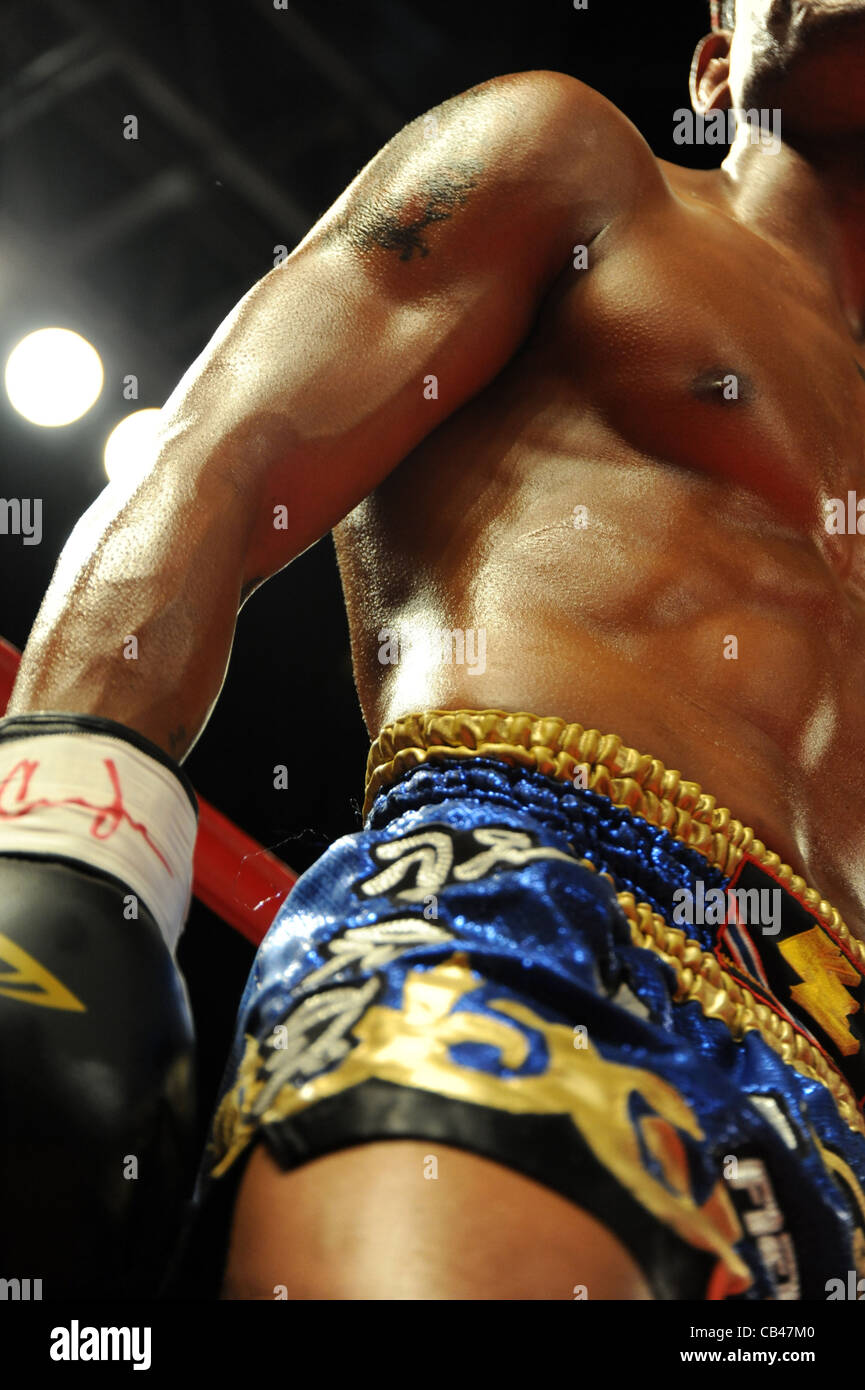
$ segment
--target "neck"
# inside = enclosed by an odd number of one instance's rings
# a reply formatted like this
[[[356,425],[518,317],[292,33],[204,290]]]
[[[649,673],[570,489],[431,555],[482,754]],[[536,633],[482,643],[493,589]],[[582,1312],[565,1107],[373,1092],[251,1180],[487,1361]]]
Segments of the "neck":
[[[740,127],[721,169],[728,204],[738,220],[787,247],[798,256],[809,260],[826,280],[856,341],[865,341],[865,165],[862,135],[848,141],[824,138],[818,144],[796,137],[795,142],[783,141],[775,152],[751,141],[748,128]]]

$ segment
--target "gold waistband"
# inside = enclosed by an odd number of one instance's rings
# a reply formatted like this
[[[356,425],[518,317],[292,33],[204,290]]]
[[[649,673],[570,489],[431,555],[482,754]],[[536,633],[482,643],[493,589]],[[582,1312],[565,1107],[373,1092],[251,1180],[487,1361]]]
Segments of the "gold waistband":
[[[680,773],[626,746],[620,738],[553,717],[542,718],[525,712],[435,710],[409,715],[385,727],[371,746],[367,762],[364,816],[377,795],[427,759],[495,758],[573,784],[576,772],[582,771],[581,784],[667,832],[705,857],[722,872],[731,876],[746,852],[771,873],[837,934],[865,966],[865,945],[851,934],[836,909],[757,838],[752,829],[733,817],[696,783],[682,778]]]
[[[865,970],[865,944],[851,934],[839,913],[744,825],[696,784],[624,744],[620,738],[565,721],[517,711],[427,711],[405,717],[384,728],[369,750],[364,815],[380,792],[429,759],[495,758],[573,785],[577,771],[583,772],[579,783],[669,833],[704,857],[730,877],[746,853],[800,899],[848,949]],[[828,1088],[849,1128],[865,1135],[865,1123],[854,1092],[838,1068],[790,1024],[723,969],[719,960],[628,892],[617,891],[618,900],[630,924],[632,941],[661,955],[676,972],[678,1001],[697,1000],[704,1013],[723,1021],[737,1039],[753,1029],[793,1068]]]

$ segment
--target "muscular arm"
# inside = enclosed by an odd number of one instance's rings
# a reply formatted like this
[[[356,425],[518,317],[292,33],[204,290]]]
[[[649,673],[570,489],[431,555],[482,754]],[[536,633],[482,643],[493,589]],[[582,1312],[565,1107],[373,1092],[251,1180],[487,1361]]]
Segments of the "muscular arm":
[[[587,244],[639,191],[655,164],[633,127],[603,98],[569,77],[540,71],[485,82],[404,128],[359,175],[282,266],[265,276],[230,314],[164,406],[157,457],[146,478],[131,496],[110,485],[76,526],[63,552],[27,646],[9,711],[55,710],[99,714],[137,729],[179,759],[193,745],[220,693],[242,598],[332,528],[433,429],[492,380],[523,341],[547,288],[579,242]],[[437,378],[437,395],[423,388],[430,374]],[[129,659],[129,636],[137,638],[137,659]]]

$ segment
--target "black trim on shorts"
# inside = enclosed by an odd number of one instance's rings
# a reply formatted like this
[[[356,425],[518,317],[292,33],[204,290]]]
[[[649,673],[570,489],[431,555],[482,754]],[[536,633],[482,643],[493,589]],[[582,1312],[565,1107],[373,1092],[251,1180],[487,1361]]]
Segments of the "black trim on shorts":
[[[364,1142],[393,1139],[415,1139],[462,1148],[514,1170],[555,1191],[596,1218],[620,1239],[639,1265],[657,1300],[703,1300],[718,1257],[693,1248],[660,1222],[629,1194],[597,1159],[566,1115],[516,1115],[480,1104],[466,1102],[372,1078],[257,1131],[252,1144],[263,1139],[278,1165],[286,1172],[317,1157]],[[575,1260],[574,1285],[585,1283]]]

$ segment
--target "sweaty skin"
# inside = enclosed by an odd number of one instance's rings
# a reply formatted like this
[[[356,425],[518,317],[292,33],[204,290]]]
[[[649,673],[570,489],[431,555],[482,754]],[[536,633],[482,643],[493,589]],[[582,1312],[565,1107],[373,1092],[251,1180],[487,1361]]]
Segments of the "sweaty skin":
[[[553,715],[613,733],[700,783],[837,906],[853,931],[865,939],[865,798],[857,787],[865,753],[865,540],[826,531],[827,499],[865,498],[865,238],[864,114],[843,75],[862,59],[863,6],[803,3],[776,40],[787,65],[786,88],[770,85],[758,104],[783,103],[783,126],[796,143],[774,155],[740,137],[722,170],[698,173],[658,160],[644,170],[646,148],[637,130],[610,122],[608,153],[646,176],[589,243],[587,271],[565,260],[524,343],[495,381],[435,431],[335,530],[361,703],[371,734],[406,712],[434,708],[498,708]],[[485,631],[485,661],[382,664],[378,633]],[[710,37],[691,77],[698,105],[723,107],[723,41]],[[741,48],[761,32],[746,11],[734,40]],[[825,24],[833,9],[848,16],[847,29]],[[803,106],[818,130],[799,130]],[[790,5],[763,5],[773,20]]]
[[[865,929],[865,798],[855,790],[865,759],[865,545],[860,535],[831,536],[825,529],[824,499],[862,495],[865,386],[856,365],[865,358],[813,261],[757,234],[734,218],[725,174],[699,175],[662,163],[641,203],[614,218],[591,244],[588,271],[564,265],[521,349],[491,385],[426,439],[336,530],[358,689],[370,733],[406,712],[432,708],[497,708],[552,714],[612,733],[700,783],[832,900],[861,935]],[[485,630],[486,664],[379,662],[379,632]]]
[[[128,723],[180,757],[196,739],[220,690],[240,601],[333,526],[348,610],[358,691],[371,735],[399,715],[430,708],[488,707],[562,717],[612,734],[699,782],[831,901],[865,940],[865,717],[865,540],[825,529],[826,499],[865,495],[865,179],[863,175],[865,2],[751,0],[735,33],[704,39],[692,69],[692,97],[699,109],[781,105],[785,141],[776,155],[739,137],[722,169],[698,173],[655,159],[636,129],[603,97],[561,73],[524,73],[486,83],[409,126],[369,165],[287,261],[244,299],[165,406],[161,451],[149,476],[129,498],[108,489],[72,535],[28,645],[11,709],[90,710]],[[379,1165],[373,1210],[406,1226],[389,1288],[438,1268],[437,1297],[460,1297],[444,1232],[437,1258],[423,1238],[411,1245],[415,1205],[386,1202],[404,1160],[396,1144],[365,1146],[349,1185],[335,1157],[284,1175],[259,1149],[241,1187],[226,1290],[234,1296],[265,1296],[277,1284],[342,1297],[369,1277],[359,1200],[366,1163]],[[476,1215],[475,1183],[519,1187],[505,1243],[516,1262],[536,1248],[536,1222],[558,1220],[548,1193],[467,1154],[451,1226]],[[484,630],[486,667],[379,661],[382,630]],[[571,1242],[624,1297],[646,1296],[635,1267],[620,1245],[575,1207]],[[499,1268],[497,1239],[480,1237],[486,1296],[528,1296]],[[317,1274],[286,1278],[283,1252],[303,1247]],[[122,640],[133,631],[147,660],[122,661]],[[553,1297],[560,1265],[551,1263],[534,1296]],[[289,521],[275,530],[273,508],[283,506]]]

